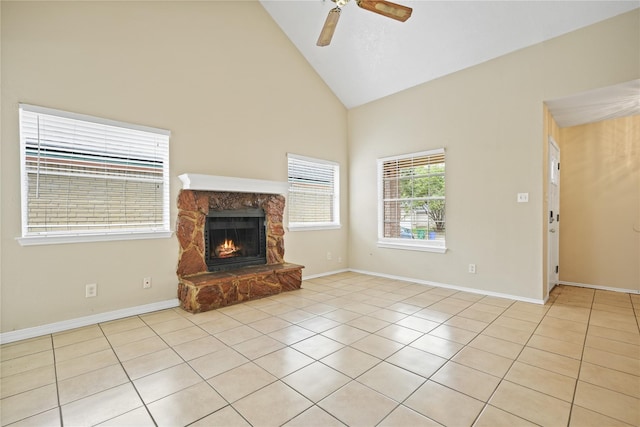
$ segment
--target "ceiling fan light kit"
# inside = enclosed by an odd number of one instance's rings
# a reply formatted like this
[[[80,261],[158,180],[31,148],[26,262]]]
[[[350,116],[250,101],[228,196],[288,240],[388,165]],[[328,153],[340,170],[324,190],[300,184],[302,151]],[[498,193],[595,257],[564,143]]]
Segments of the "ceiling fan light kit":
[[[389,18],[404,22],[411,16],[412,8],[394,3],[384,0],[356,0],[357,5],[362,8]],[[325,46],[329,45],[334,34],[341,11],[341,7],[345,5],[350,0],[332,0],[338,5],[330,10],[317,42],[316,46]]]

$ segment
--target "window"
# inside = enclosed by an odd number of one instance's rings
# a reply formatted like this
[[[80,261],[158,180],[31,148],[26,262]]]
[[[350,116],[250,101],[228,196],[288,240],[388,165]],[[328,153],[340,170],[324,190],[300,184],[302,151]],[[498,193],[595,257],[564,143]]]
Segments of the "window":
[[[446,228],[445,209],[445,157],[444,148],[412,154],[378,159],[379,203],[379,232],[378,245],[382,247],[400,248],[439,252],[445,252],[445,232]]]
[[[156,237],[166,237],[170,235],[169,220],[168,131],[123,123],[35,106],[20,104],[20,122],[22,177],[22,245]]]
[[[334,162],[309,158],[288,153],[288,176],[289,190],[287,203],[288,209],[288,221],[290,230],[303,229],[307,230],[314,229],[340,228],[339,201],[339,165]]]

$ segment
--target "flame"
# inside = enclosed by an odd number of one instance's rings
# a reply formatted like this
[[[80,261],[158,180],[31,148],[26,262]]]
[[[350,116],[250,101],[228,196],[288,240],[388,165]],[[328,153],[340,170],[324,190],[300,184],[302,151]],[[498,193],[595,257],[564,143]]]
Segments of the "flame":
[[[225,258],[239,255],[237,254],[240,250],[231,239],[225,239],[224,242],[219,245],[216,249],[216,255],[220,258]]]

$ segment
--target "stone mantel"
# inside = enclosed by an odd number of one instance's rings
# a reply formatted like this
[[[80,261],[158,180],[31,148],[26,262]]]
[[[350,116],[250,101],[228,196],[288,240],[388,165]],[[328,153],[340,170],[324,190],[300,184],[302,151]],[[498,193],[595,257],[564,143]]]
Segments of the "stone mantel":
[[[288,183],[286,182],[230,177],[201,174],[186,173],[178,176],[182,182],[184,190],[218,191],[223,192],[257,193],[286,195],[288,191]]]

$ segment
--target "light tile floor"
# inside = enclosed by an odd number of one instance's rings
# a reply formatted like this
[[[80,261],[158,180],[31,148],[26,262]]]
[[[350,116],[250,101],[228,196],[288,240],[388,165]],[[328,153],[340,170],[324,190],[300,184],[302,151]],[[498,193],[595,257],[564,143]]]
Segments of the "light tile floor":
[[[19,426],[87,426],[91,425],[164,426],[494,426],[640,426],[640,295],[563,286],[555,287],[549,302],[543,306],[352,273],[343,273],[305,281],[301,290],[195,315],[174,308],[1,346],[1,424]]]

